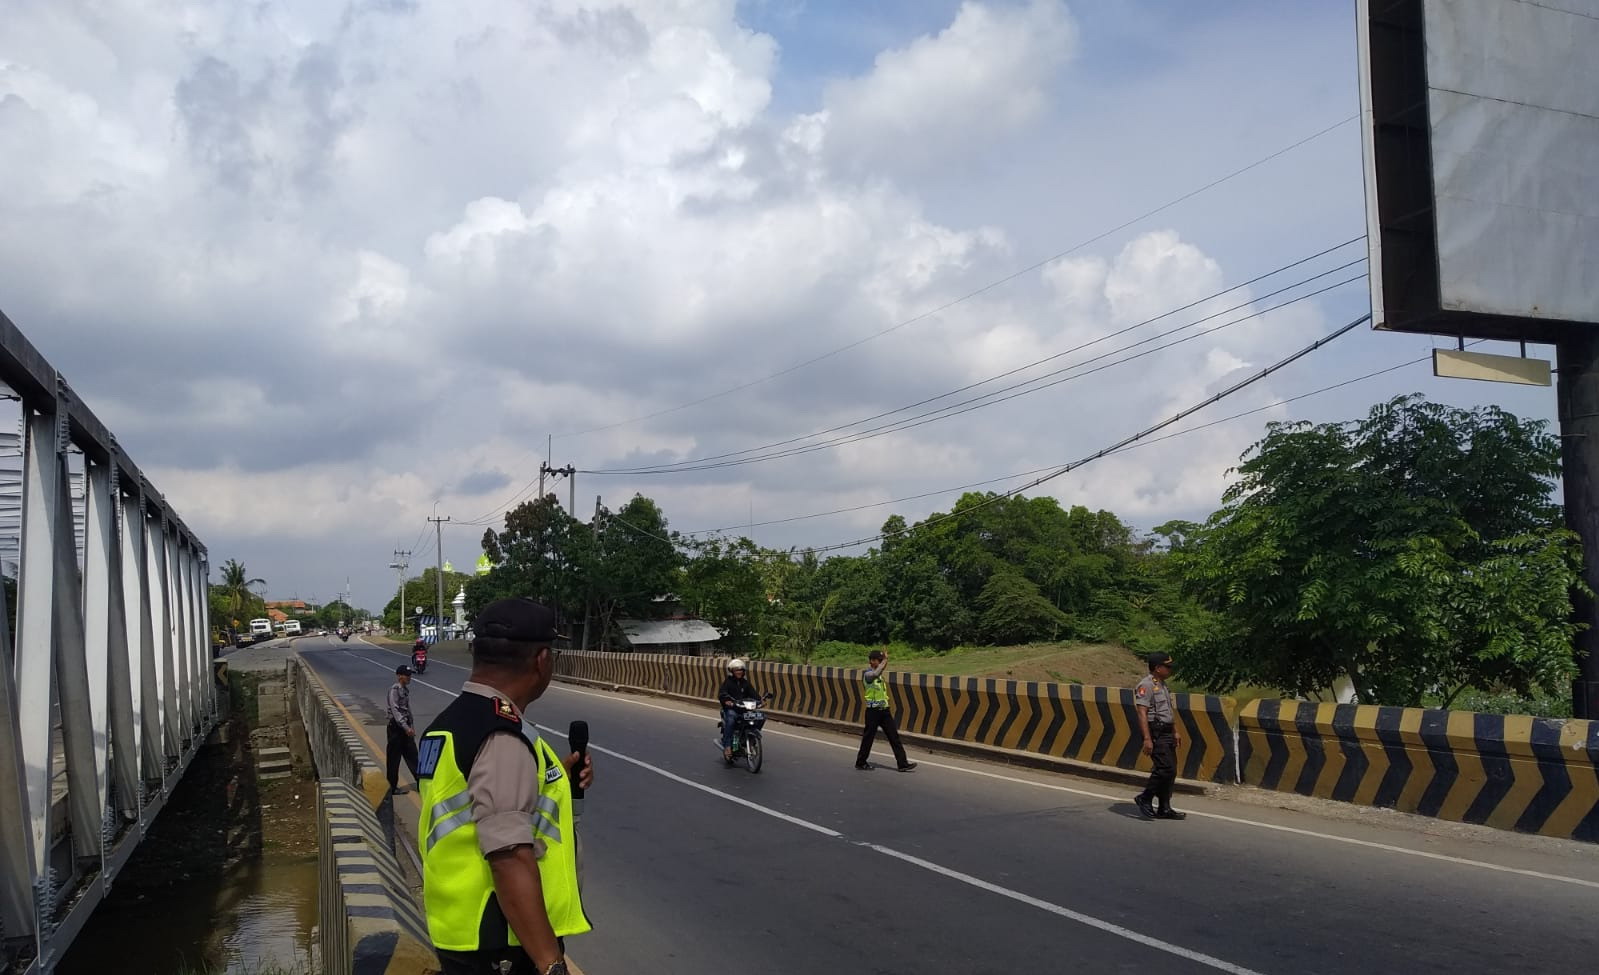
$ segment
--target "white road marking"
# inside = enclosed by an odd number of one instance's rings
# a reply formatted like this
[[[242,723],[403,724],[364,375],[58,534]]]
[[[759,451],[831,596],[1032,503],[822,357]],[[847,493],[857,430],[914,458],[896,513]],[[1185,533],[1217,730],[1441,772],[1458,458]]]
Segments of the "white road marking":
[[[1189,816],[1317,839],[1375,850],[1541,880],[1599,889],[1599,881],[1503,865],[1490,862],[1407,848],[1391,844],[1248,819],[1189,808]],[[1038,781],[919,758],[920,765],[1026,786],[1108,801],[1126,802],[1129,797]],[[596,697],[697,719],[704,717],[697,712],[636,700],[630,696],[558,685],[563,692]],[[765,733],[852,752],[858,747],[802,734],[769,729]],[[425,686],[455,696],[454,692],[417,680]],[[365,657],[361,658],[378,666],[388,666]]]
[[[861,846],[932,872],[1134,942],[1193,961],[1206,966],[1235,975],[1260,975],[1254,970],[1236,965],[1221,959],[1152,937],[1107,921],[1066,908],[896,850],[873,843],[856,843]]]
[[[1010,899],[1109,934],[1234,975],[1262,975],[1255,971],[1121,926],[981,879],[879,844],[862,841],[848,840],[851,844],[960,882]],[[591,750],[637,767],[698,791],[833,839],[849,839],[838,831],[694,781],[640,759],[590,743]],[[413,681],[454,697],[460,695],[412,677]],[[562,738],[568,737],[553,727],[535,724],[539,730]],[[380,667],[388,666],[363,655],[356,658]]]

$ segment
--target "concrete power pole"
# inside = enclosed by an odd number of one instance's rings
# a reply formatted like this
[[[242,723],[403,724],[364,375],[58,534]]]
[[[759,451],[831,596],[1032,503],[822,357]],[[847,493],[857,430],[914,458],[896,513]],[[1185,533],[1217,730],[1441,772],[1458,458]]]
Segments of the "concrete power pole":
[[[544,484],[546,475],[557,477],[566,476],[569,482],[569,498],[567,508],[569,513],[575,518],[575,466],[569,464],[565,467],[559,468],[553,467],[546,463],[542,463],[540,467],[540,499],[544,497]]]
[[[435,524],[437,553],[436,592],[435,642],[442,641],[443,615],[442,609],[443,603],[443,575],[442,540],[442,524],[452,520],[447,516],[442,518],[428,517],[428,521]]]
[[[394,559],[388,566],[397,570],[398,614],[396,632],[401,633],[405,632],[404,621],[406,613],[405,586],[405,575],[412,552],[405,550],[394,550]]]

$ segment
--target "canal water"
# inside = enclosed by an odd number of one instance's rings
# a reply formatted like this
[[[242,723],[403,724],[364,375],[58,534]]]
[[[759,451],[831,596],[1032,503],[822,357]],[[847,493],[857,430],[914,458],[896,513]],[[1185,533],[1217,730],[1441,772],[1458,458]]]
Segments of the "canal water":
[[[310,932],[316,924],[317,866],[315,858],[274,862],[263,861],[243,862],[228,871],[217,888],[177,886],[161,895],[140,894],[128,899],[115,898],[103,904],[57,970],[63,975],[103,975],[107,972],[152,975],[310,975],[314,971]]]
[[[296,769],[291,777],[258,781],[254,761],[258,749],[283,743],[286,731],[281,723],[249,728],[253,708],[237,708],[227,730],[202,747],[135,853],[56,970],[64,975],[311,975],[315,970],[311,935],[317,922],[318,875],[315,783],[309,770]]]

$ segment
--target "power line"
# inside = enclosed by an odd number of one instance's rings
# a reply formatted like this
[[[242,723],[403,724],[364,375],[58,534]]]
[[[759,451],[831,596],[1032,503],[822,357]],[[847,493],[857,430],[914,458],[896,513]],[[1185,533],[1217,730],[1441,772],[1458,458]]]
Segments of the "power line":
[[[929,519],[899,531],[880,533],[876,535],[826,546],[807,548],[806,552],[814,554],[856,547],[958,517],[1031,489],[1127,447],[1172,424],[1233,394],[1274,373],[1335,340],[1370,319],[1371,313],[1367,312],[1344,326],[1218,393],[1106,448],[1079,460],[1065,465],[1011,490],[991,496],[967,508]]]
[[[953,404],[818,443],[736,460],[649,469],[583,471],[594,475],[642,475],[671,474],[738,466],[795,456],[868,440],[958,416],[1060,385],[1203,337],[1365,278],[1362,273],[1308,293],[1166,343],[1110,361],[1072,375],[1061,376],[1094,362],[1185,330],[1199,323],[1194,322],[1063,368]]]
[[[1168,201],[1052,255],[935,307],[857,340],[764,376],[670,407],[616,422],[559,434],[563,438],[584,436],[672,414],[779,378],[856,348],[911,325],[930,318],[1089,246],[1235,178],[1323,136],[1357,119],[1359,115],[1351,115],[1270,154]]]
[[[915,501],[1030,476],[1056,469],[1060,465],[1056,464],[893,499],[764,521],[679,533],[687,537],[717,534],[754,527],[767,527]],[[1224,417],[1182,429],[1166,435],[1141,441],[1123,448],[1119,453],[1152,445],[1230,422],[1429,361],[1431,356],[1423,356]],[[1467,345],[1481,344],[1479,340]]]
[[[1364,239],[1362,235],[1206,296],[1053,354],[1037,359],[975,382],[896,408],[795,437],[754,447],[670,463],[633,468],[609,469],[593,472],[611,474],[660,473],[670,470],[769,450],[843,430],[900,413],[966,392],[1059,359],[1136,330],[1305,264]],[[1143,340],[1148,342],[1246,307],[1360,263],[1366,258],[1361,258],[1217,312],[1174,330]],[[1059,372],[1039,376],[1025,382],[1034,382]],[[1072,368],[1099,360],[1095,358],[1068,368]],[[984,395],[995,395],[1006,390],[996,390]],[[1134,348],[1142,342],[1112,352]]]

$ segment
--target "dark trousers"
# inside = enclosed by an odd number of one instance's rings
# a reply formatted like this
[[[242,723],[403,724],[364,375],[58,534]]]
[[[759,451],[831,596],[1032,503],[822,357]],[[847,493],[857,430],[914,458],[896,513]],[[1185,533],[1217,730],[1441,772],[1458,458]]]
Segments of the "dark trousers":
[[[414,738],[402,727],[391,720],[387,727],[387,775],[391,790],[397,788],[399,783],[399,769],[402,757],[412,777],[416,778],[417,768],[417,750]]]
[[[881,727],[895,756],[897,765],[904,766],[909,762],[898,732],[897,723],[890,708],[870,708],[866,709],[862,741],[856,763],[858,767],[867,763],[879,727]]]
[[[1169,808],[1176,777],[1176,739],[1172,724],[1161,725],[1151,722],[1150,727],[1152,742],[1151,758],[1153,765],[1153,770],[1141,797],[1157,799],[1159,808]]]

